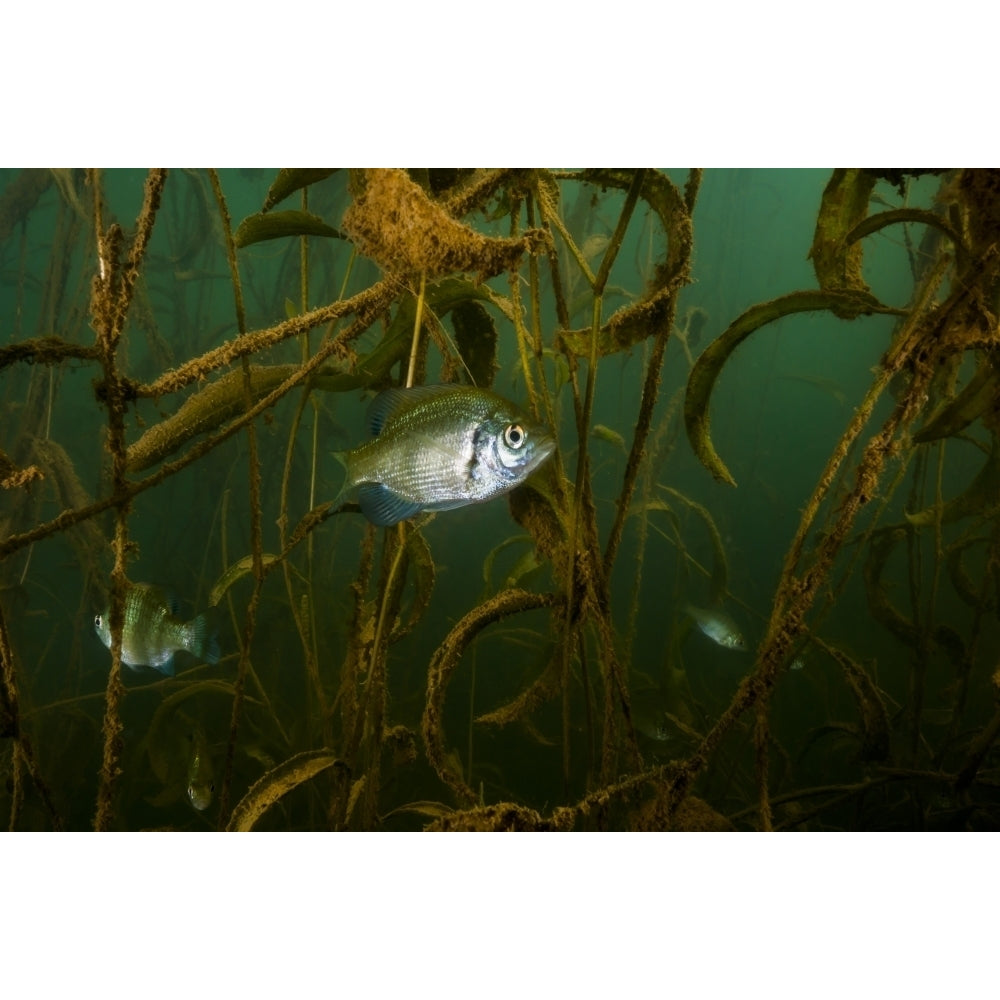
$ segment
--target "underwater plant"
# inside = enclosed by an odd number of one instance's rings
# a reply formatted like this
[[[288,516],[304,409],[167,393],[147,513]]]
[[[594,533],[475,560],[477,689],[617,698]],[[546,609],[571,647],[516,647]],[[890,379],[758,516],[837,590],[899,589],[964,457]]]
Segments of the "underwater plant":
[[[797,289],[756,301],[741,290],[735,217],[748,210],[744,175],[650,170],[284,170],[278,171],[0,171],[0,771],[0,811],[9,829],[723,829],[996,828],[1000,819],[1000,508],[998,344],[1000,172],[835,170],[817,185],[811,231],[787,223]],[[140,580],[180,595],[155,613],[178,633],[169,649],[133,609]],[[172,677],[155,671],[181,648]]]

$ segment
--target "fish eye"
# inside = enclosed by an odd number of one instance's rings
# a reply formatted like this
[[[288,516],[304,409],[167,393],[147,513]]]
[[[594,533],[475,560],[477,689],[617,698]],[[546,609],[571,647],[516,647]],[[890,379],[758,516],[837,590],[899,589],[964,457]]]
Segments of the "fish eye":
[[[95,615],[94,624],[97,629],[101,629],[103,617],[102,614],[99,613]]]
[[[526,434],[522,425],[516,423],[507,426],[503,433],[503,438],[506,445],[511,448],[518,449],[524,445],[526,438]]]

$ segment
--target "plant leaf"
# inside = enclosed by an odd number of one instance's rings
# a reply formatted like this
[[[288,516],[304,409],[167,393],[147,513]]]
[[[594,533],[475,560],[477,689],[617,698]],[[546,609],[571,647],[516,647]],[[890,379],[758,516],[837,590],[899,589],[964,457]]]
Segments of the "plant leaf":
[[[712,446],[708,410],[710,398],[716,379],[732,353],[755,330],[781,317],[800,312],[829,310],[841,318],[852,318],[877,312],[898,312],[880,304],[872,295],[863,292],[806,290],[792,293],[753,306],[736,319],[698,358],[689,375],[684,406],[685,425],[690,443],[697,457],[715,478],[732,486],[737,484]]]
[[[342,234],[314,214],[295,210],[273,213],[259,213],[249,216],[243,220],[234,235],[234,243],[238,249],[263,241],[292,236],[315,236],[343,238]]]
[[[275,205],[296,191],[311,184],[322,180],[336,172],[334,168],[281,168],[278,173],[267,194],[263,207],[263,212],[267,212]]]
[[[245,556],[228,567],[221,577],[217,580],[210,593],[209,603],[212,607],[217,606],[227,590],[241,577],[253,572],[253,555]],[[262,565],[266,567],[278,560],[279,556],[268,553],[262,553]]]
[[[259,818],[275,803],[291,790],[325,770],[334,766],[347,770],[347,766],[331,751],[323,749],[303,752],[295,755],[264,774],[247,792],[234,809],[226,830],[243,832],[251,830]]]
[[[956,435],[991,408],[1000,407],[1000,374],[987,359],[983,361],[966,385],[956,396],[932,414],[913,439],[915,443],[925,443]]]

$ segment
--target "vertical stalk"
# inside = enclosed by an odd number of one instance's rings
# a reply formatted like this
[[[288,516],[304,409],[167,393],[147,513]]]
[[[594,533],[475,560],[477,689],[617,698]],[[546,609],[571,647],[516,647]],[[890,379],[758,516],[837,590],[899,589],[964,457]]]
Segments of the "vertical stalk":
[[[242,709],[247,674],[251,664],[250,652],[255,628],[256,613],[264,579],[262,555],[262,537],[260,491],[260,475],[255,424],[247,423],[249,491],[254,587],[247,609],[240,641],[240,655],[234,692],[224,771],[219,800],[219,828],[224,829],[229,819],[229,805],[236,740]],[[210,169],[209,175],[217,203],[226,243],[227,257],[231,274],[238,331],[241,338],[246,332],[245,314],[238,266],[228,210],[217,172]],[[247,409],[253,405],[250,379],[249,362],[245,356],[241,358]]]
[[[98,254],[98,273],[92,284],[91,307],[103,379],[100,387],[108,413],[108,447],[112,456],[112,493],[115,498],[114,566],[112,570],[109,618],[112,660],[106,691],[103,727],[104,745],[94,824],[97,831],[109,830],[113,817],[113,791],[120,769],[118,765],[122,748],[120,706],[124,691],[121,679],[121,652],[125,597],[127,592],[126,558],[130,547],[128,536],[128,515],[132,502],[126,477],[125,410],[129,395],[125,380],[118,371],[117,350],[166,179],[166,170],[150,170],[145,183],[143,205],[137,220],[136,233],[123,263],[120,258],[125,242],[124,235],[116,223],[103,231],[100,176],[96,170],[90,173]]]

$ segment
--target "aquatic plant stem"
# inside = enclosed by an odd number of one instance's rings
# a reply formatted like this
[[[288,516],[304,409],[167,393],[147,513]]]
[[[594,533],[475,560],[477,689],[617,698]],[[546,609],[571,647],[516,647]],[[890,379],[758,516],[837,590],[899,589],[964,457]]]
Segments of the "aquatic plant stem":
[[[180,366],[148,384],[134,386],[134,396],[142,398],[157,398],[176,391],[239,359],[256,354],[323,324],[327,324],[349,315],[366,315],[373,318],[386,309],[398,293],[397,281],[385,279],[345,300],[340,300],[260,331],[250,331]],[[353,336],[346,332],[319,351],[311,363],[318,366],[317,357],[327,358],[334,354],[345,357],[347,344],[361,334],[370,324],[371,320],[359,329],[352,324]]]
[[[424,306],[426,283],[426,272],[421,271],[419,291],[417,295],[413,334],[406,378],[405,387],[409,388],[413,386],[419,350],[421,326]]]
[[[564,596],[555,593],[537,594],[514,588],[505,590],[471,610],[456,624],[434,652],[428,668],[426,701],[421,723],[421,731],[428,759],[440,777],[462,801],[472,806],[479,797],[465,782],[462,775],[454,771],[446,756],[444,736],[442,727],[444,702],[448,683],[465,649],[486,626],[521,611],[546,607],[557,607],[564,604]]]
[[[572,633],[576,602],[577,557],[582,517],[586,498],[589,517],[588,534],[595,544],[590,548],[594,570],[599,568],[595,511],[590,494],[590,481],[588,455],[589,433],[595,396],[598,355],[597,343],[601,327],[604,289],[634,210],[642,186],[644,171],[636,170],[614,232],[605,251],[597,276],[591,283],[594,292],[589,361],[586,386],[578,432],[578,457],[570,537],[566,624],[567,635],[563,645],[563,689],[564,773],[568,787],[569,755],[569,671],[573,645]],[[614,725],[612,688],[618,686],[624,712],[628,714],[627,682],[613,665],[615,661],[612,629],[606,617],[609,613],[606,600],[596,602],[601,621],[609,679],[606,688],[605,736],[602,770],[605,779],[610,772],[611,729]],[[604,581],[599,586],[601,593],[605,591],[607,577],[604,573]]]
[[[254,585],[245,616],[240,645],[240,653],[234,690],[224,770],[218,805],[219,829],[224,828],[229,818],[229,804],[237,733],[241,715],[247,673],[251,663],[250,655],[255,627],[256,613],[264,580],[260,491],[260,475],[255,424],[251,422],[246,425],[249,455],[248,459],[249,497]],[[209,176],[218,207],[226,244],[227,256],[231,274],[238,331],[240,337],[244,336],[246,326],[241,284],[230,219],[223,191],[216,170],[209,170]],[[251,409],[252,401],[248,358],[244,355],[241,359],[243,369],[247,410]]]
[[[361,743],[367,751],[367,766],[356,780],[357,788],[364,793],[365,804],[362,827],[367,828],[373,825],[376,814],[380,781],[381,760],[387,702],[387,660],[392,621],[397,614],[405,577],[405,569],[401,570],[406,556],[407,532],[418,530],[401,521],[394,532],[386,531],[384,535],[387,546],[390,538],[396,540],[388,570],[382,575],[379,607],[370,654],[364,696],[360,705],[360,720],[350,758],[352,773],[358,775],[359,769],[354,766]]]
[[[916,369],[905,395],[897,404],[879,432],[868,442],[858,463],[854,486],[840,505],[832,528],[818,544],[810,566],[796,576],[804,535],[846,449],[870,415],[873,404],[892,378],[948,320],[948,310],[925,311],[932,290],[942,278],[948,262],[945,258],[932,273],[901,332],[888,351],[867,398],[839,442],[802,517],[798,531],[787,556],[764,639],[760,645],[754,672],[742,681],[728,707],[690,758],[686,761],[673,780],[675,802],[679,802],[724,735],[747,709],[757,704],[774,683],[792,643],[802,631],[805,612],[810,607],[862,504],[875,495],[877,483],[887,458],[894,453],[893,443],[900,429],[907,428],[918,413],[934,368],[927,364]],[[951,300],[954,306],[961,300],[956,297]]]
[[[311,685],[322,717],[326,717],[326,699],[319,673],[314,594],[312,589],[313,541],[311,533],[308,539],[306,561],[306,578],[308,614],[304,612],[295,595],[289,562],[282,559],[282,570],[291,613],[302,647],[306,668],[305,677]],[[318,410],[312,396],[312,379],[303,385],[292,419],[287,441],[281,483],[278,518],[279,538],[283,550],[287,549],[288,503],[295,444],[307,401],[312,399],[314,420],[309,510],[314,506]],[[301,281],[300,286],[300,314],[304,314],[308,306],[308,256],[300,246]],[[309,363],[308,330],[301,334],[301,365]],[[338,319],[333,319],[324,335],[323,344],[333,335]],[[340,291],[342,299],[347,276]]]
[[[684,202],[688,216],[677,222],[677,227],[684,233],[677,250],[677,276],[676,290],[670,295],[666,310],[666,318],[656,335],[646,368],[639,411],[613,522],[604,551],[604,570],[606,579],[610,579],[628,513],[634,494],[637,477],[645,454],[660,382],[663,361],[676,314],[676,302],[680,290],[688,280],[692,238],[691,216],[701,181],[701,171],[691,171],[685,191]]]
[[[237,433],[294,388],[308,379],[324,362],[339,349],[338,341],[334,340],[318,350],[308,364],[297,369],[276,388],[217,433],[193,446],[179,459],[163,464],[157,472],[137,482],[126,482],[123,487],[123,497],[129,499],[155,486],[194,462]],[[55,518],[21,534],[11,536],[0,542],[0,559],[39,539],[89,519],[114,506],[121,498],[113,494],[87,506],[65,510]],[[373,318],[366,315],[355,320],[343,335],[347,340],[357,336],[370,325]]]
[[[120,769],[118,765],[122,748],[120,706],[124,691],[121,679],[121,647],[124,622],[124,600],[127,587],[126,560],[130,546],[128,538],[128,515],[131,503],[126,476],[127,462],[124,425],[127,394],[125,381],[119,373],[116,356],[126,317],[157,212],[166,178],[166,170],[151,170],[145,182],[143,203],[136,225],[136,232],[123,263],[119,257],[125,249],[125,237],[117,223],[103,231],[100,178],[96,171],[91,173],[95,227],[98,234],[98,273],[92,281],[91,309],[103,374],[99,389],[108,412],[108,447],[112,457],[112,502],[116,510],[109,615],[112,661],[107,684],[103,725],[104,745],[94,824],[96,831],[109,830],[113,817],[113,791]]]
[[[896,342],[890,349],[862,402],[855,410],[853,418],[830,456],[811,498],[805,508],[795,536],[786,556],[782,577],[789,580],[800,560],[805,542],[821,503],[826,496],[848,451],[868,421],[876,404],[887,388],[893,377],[902,367],[909,354],[916,347],[914,334],[926,318],[926,312],[950,262],[947,258],[942,258],[929,276]]]
[[[3,608],[0,603],[0,736],[13,738],[13,787],[11,795],[11,812],[7,829],[13,831],[16,827],[23,798],[23,789],[21,779],[22,765],[31,778],[49,815],[54,830],[61,830],[64,826],[62,820],[54,805],[46,783],[42,780],[28,735],[23,729],[17,687],[13,649],[7,629]]]

